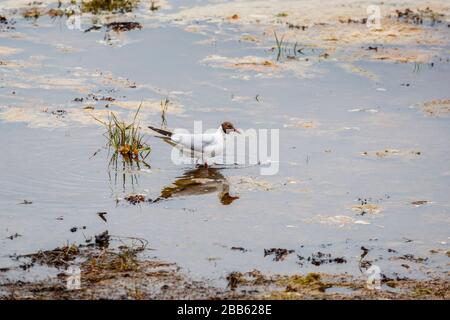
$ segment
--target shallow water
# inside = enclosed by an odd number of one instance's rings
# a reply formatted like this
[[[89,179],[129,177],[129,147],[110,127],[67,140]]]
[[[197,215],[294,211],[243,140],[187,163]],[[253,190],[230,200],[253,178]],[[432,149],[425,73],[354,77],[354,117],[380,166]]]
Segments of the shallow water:
[[[444,253],[430,254],[432,249],[444,252],[448,251],[450,214],[449,117],[428,117],[418,105],[424,101],[449,98],[450,66],[445,60],[421,65],[419,71],[414,64],[361,60],[352,63],[377,75],[377,80],[347,71],[339,65],[340,58],[320,61],[311,70],[312,77],[301,77],[289,70],[273,75],[244,70],[216,67],[201,62],[209,55],[229,57],[255,56],[271,60],[275,55],[263,45],[239,41],[241,28],[226,21],[219,26],[212,22],[198,22],[199,28],[206,33],[184,31],[185,26],[147,16],[137,16],[145,28],[119,34],[120,40],[109,45],[102,43],[106,30],[86,33],[67,29],[64,18],[54,20],[44,17],[31,21],[17,16],[14,31],[1,31],[0,46],[22,49],[13,55],[0,56],[0,60],[17,61],[23,65],[15,68],[0,65],[0,143],[3,155],[0,164],[0,266],[18,265],[10,257],[75,242],[80,243],[105,230],[114,235],[146,238],[153,250],[147,254],[178,263],[191,277],[221,281],[228,272],[255,269],[276,273],[319,271],[360,275],[359,263],[362,245],[370,250],[367,259],[373,261],[390,277],[426,278],[428,271],[446,278],[448,258]],[[192,165],[175,166],[170,160],[171,147],[147,132],[152,151],[148,159],[151,168],[124,174],[108,169],[108,152],[104,149],[92,156],[105,145],[104,130],[81,109],[87,104],[95,106],[95,110],[112,110],[131,117],[136,109],[121,106],[121,102],[159,101],[168,95],[173,104],[166,117],[169,128],[193,128],[193,120],[202,120],[204,128],[215,128],[224,120],[231,120],[240,128],[280,129],[280,170],[275,176],[261,176],[259,166],[219,165],[195,171]],[[164,188],[192,175],[213,180],[207,190],[189,185],[184,192],[173,192],[163,201],[131,205],[122,198],[131,193],[142,193],[155,200]],[[315,265],[299,260],[298,255],[307,257],[318,251],[345,258],[348,263]],[[272,256],[264,256],[264,249],[277,247],[296,250],[283,261],[274,261]],[[141,123],[160,125],[161,116],[157,109],[143,107]],[[105,109],[106,101],[73,102],[73,98],[86,97],[89,92],[118,99]],[[359,215],[351,207],[360,204],[360,198],[380,207],[381,212]],[[409,270],[400,265],[406,261],[394,258],[405,254],[428,258],[425,263],[410,263]],[[226,185],[233,199],[225,206],[221,193]],[[380,150],[401,150],[383,157],[373,154]],[[175,1],[172,8],[158,12],[161,16],[179,10]],[[29,271],[13,273],[18,278],[29,276]],[[106,211],[106,224],[95,213]],[[427,204],[416,206],[410,202],[426,200]],[[216,38],[212,43],[201,43],[212,35]],[[68,112],[60,115],[50,113],[60,109]],[[315,125],[302,127],[302,119]],[[14,32],[21,32],[22,38],[13,38]],[[6,238],[16,233],[22,236],[12,239]],[[249,251],[230,250],[241,246]],[[71,232],[74,226],[87,228]],[[32,204],[20,204],[26,199]]]

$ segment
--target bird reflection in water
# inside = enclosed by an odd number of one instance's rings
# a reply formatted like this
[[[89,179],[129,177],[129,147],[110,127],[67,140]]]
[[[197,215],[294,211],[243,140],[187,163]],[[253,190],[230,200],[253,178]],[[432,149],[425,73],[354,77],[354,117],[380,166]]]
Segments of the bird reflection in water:
[[[218,169],[212,168],[199,167],[193,170],[186,171],[183,175],[173,182],[173,184],[162,189],[161,194],[157,200],[186,196],[209,194],[217,192],[220,202],[224,205],[230,205],[234,200],[239,199],[239,197],[230,195],[229,191],[230,187],[226,178],[222,175]]]

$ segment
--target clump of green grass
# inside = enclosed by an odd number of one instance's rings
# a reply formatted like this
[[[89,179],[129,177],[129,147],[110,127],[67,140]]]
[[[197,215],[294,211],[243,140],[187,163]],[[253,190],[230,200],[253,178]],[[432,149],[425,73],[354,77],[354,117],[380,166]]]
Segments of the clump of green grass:
[[[274,35],[276,46],[271,49],[276,52],[277,56],[276,61],[279,62],[283,59],[297,59],[297,54],[305,55],[304,51],[303,53],[304,48],[298,48],[298,42],[295,42],[292,47],[292,43],[285,41],[285,37],[284,33],[280,38],[278,35],[274,30]]]
[[[120,13],[131,12],[136,6],[139,2],[139,0],[81,0],[81,8],[82,12],[89,12],[95,14],[97,14],[105,11],[115,13]]]
[[[168,110],[168,109],[170,102],[167,96],[163,101],[162,99],[160,103],[161,115],[161,127],[163,128],[167,127],[167,124],[166,113]]]
[[[288,15],[289,14],[285,12],[281,12],[277,14],[277,17],[287,17]]]
[[[144,135],[140,129],[139,122],[137,122],[137,117],[140,111],[142,104],[141,104],[135,114],[132,122],[128,123],[118,118],[115,113],[111,112],[107,123],[94,117],[94,118],[105,126],[107,130],[105,135],[108,140],[108,146],[113,152],[111,159],[111,162],[117,163],[120,154],[125,163],[130,164],[136,163],[137,164],[141,161],[145,163],[145,160],[151,152],[151,148],[144,140]]]
[[[276,39],[277,53],[277,61],[279,61],[281,57],[283,49],[283,45],[284,35],[281,36],[281,38],[278,38],[277,34],[274,30],[275,41]]]

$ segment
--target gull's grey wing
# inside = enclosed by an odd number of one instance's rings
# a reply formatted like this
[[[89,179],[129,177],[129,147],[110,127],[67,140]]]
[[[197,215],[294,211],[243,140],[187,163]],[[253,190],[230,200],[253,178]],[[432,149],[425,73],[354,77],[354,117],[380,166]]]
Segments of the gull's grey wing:
[[[215,143],[215,135],[211,134],[174,134],[171,138],[172,141],[184,148],[193,150],[201,152],[207,147]]]

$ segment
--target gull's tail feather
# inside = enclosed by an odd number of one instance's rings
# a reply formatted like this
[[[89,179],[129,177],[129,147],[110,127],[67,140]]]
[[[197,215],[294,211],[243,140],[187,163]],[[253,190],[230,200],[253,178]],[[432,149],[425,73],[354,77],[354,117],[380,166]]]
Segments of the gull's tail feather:
[[[171,137],[172,136],[172,132],[165,130],[153,127],[154,126],[148,126],[148,128],[167,137]]]

